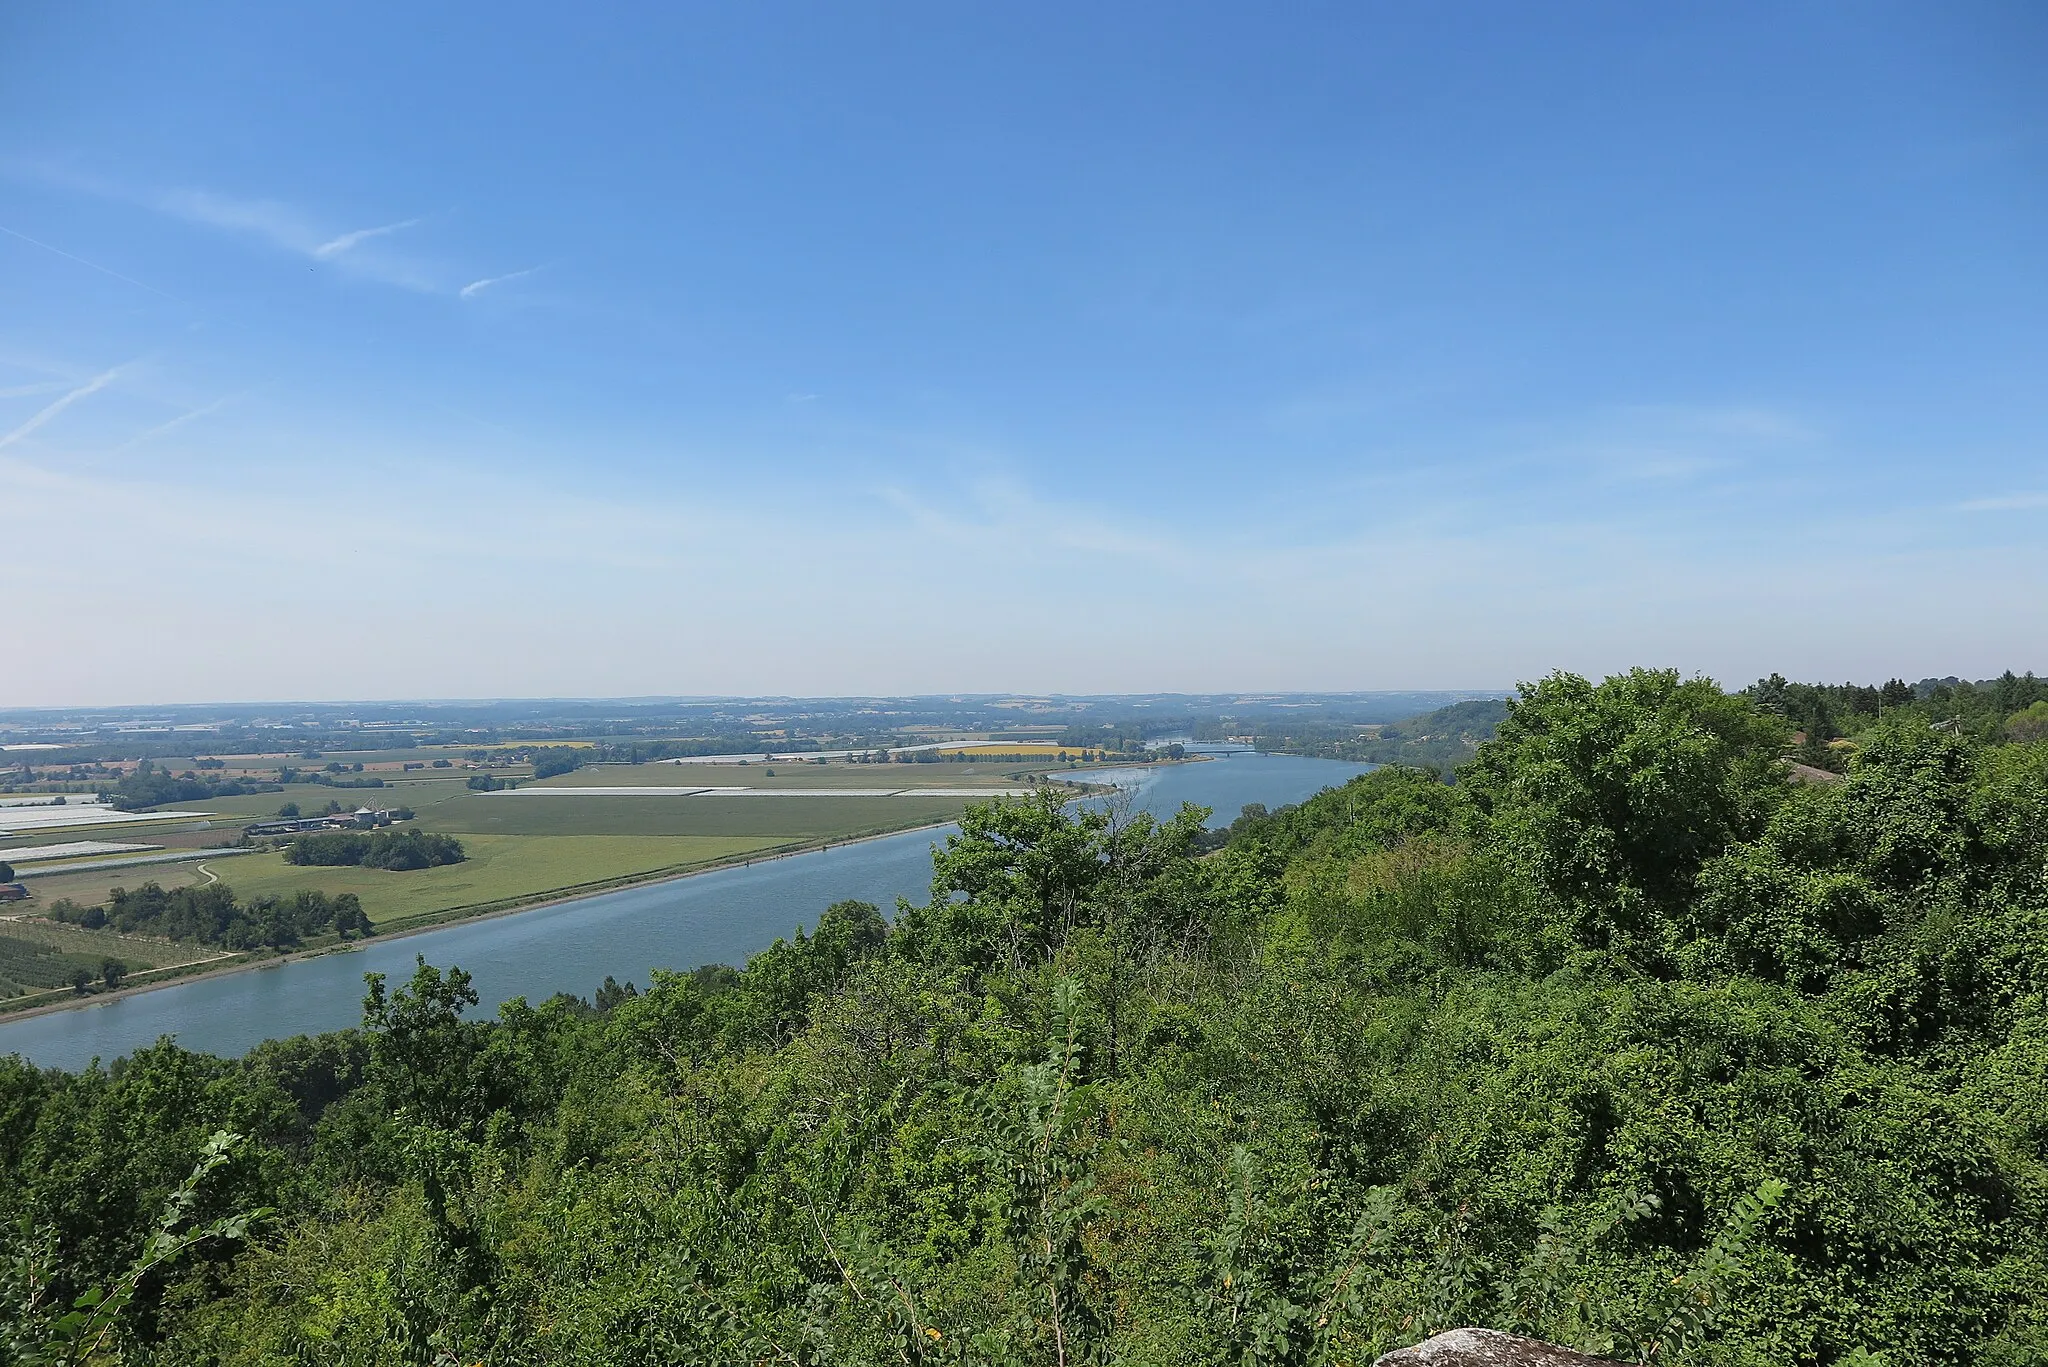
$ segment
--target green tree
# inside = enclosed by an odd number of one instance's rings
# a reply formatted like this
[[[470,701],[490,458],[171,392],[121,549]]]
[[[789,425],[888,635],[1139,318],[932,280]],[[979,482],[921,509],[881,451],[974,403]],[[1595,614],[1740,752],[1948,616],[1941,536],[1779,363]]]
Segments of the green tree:
[[[371,1040],[372,1079],[395,1108],[439,1129],[469,1133],[482,1124],[501,1098],[484,1053],[488,1027],[461,1019],[463,1011],[480,1001],[469,974],[456,967],[443,973],[417,955],[416,970],[408,985],[387,993],[384,974],[365,974],[367,990],[363,1003],[364,1027]]]
[[[1614,950],[1646,965],[1665,965],[1677,915],[1694,888],[1701,866],[1731,843],[1757,831],[1786,788],[1775,762],[1783,726],[1704,679],[1682,680],[1676,671],[1635,670],[1597,684],[1562,672],[1521,688],[1494,740],[1484,744],[1461,776],[1484,833],[1547,894],[1552,912],[1548,952],[1553,959],[1575,948]]]
[[[244,1137],[220,1130],[206,1143],[192,1172],[166,1202],[154,1230],[126,1270],[109,1284],[89,1286],[66,1305],[51,1294],[64,1283],[63,1271],[54,1267],[53,1240],[37,1240],[32,1226],[25,1222],[22,1241],[0,1269],[0,1343],[0,1361],[25,1367],[77,1367],[125,1361],[123,1314],[151,1280],[201,1246],[244,1239],[251,1224],[273,1213],[265,1207],[201,1224],[193,1220],[205,1179],[228,1161]]]
[[[2048,700],[2034,702],[2024,710],[2015,712],[2006,720],[2005,729],[2009,737],[2016,742],[2031,744],[2048,740]]]

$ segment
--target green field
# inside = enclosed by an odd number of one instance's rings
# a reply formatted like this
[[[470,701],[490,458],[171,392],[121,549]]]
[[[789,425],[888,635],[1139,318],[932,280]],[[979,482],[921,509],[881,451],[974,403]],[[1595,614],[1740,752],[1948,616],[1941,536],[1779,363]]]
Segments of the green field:
[[[775,842],[843,839],[959,819],[969,798],[868,798],[834,797],[718,798],[595,796],[584,798],[528,797],[476,794],[420,813],[422,828],[466,837],[471,833],[536,836],[603,835],[752,837]]]
[[[786,762],[774,764],[659,764],[591,766],[532,785],[546,788],[602,786],[746,787],[779,790],[866,788],[888,789],[957,787],[984,788],[1016,787],[1029,780],[1013,776],[1023,772],[1018,766],[982,763],[882,764],[793,764]]]
[[[117,887],[134,888],[151,881],[167,889],[208,882],[198,867],[203,864],[225,879],[238,860],[255,859],[261,856],[230,856],[215,862],[202,859],[39,876],[26,882],[34,897],[27,903],[15,904],[18,909],[40,914],[58,900],[68,899],[83,907],[106,903],[110,889]]]
[[[270,818],[286,803],[296,803],[307,815],[319,811],[331,800],[351,810],[359,806],[382,808],[406,806],[419,810],[468,791],[465,776],[426,779],[415,775],[405,780],[388,780],[383,788],[341,789],[312,784],[289,784],[281,791],[207,800],[177,809],[198,810],[234,817],[244,821]]]
[[[382,927],[446,913],[667,870],[683,871],[769,848],[781,842],[772,839],[704,836],[562,835],[517,836],[465,835],[461,838],[468,858],[460,864],[400,872],[353,867],[304,867],[287,864],[281,853],[245,856],[226,862],[216,870],[239,898],[307,890],[356,893],[373,922]]]

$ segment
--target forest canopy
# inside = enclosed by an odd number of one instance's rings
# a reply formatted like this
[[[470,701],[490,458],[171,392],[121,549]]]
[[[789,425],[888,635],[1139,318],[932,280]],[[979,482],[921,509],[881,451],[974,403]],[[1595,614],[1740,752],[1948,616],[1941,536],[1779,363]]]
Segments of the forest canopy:
[[[1662,671],[1592,682],[1560,673],[1521,690],[1453,787],[1420,770],[1388,766],[1291,808],[1242,813],[1217,849],[1196,809],[1168,819],[1041,796],[977,806],[937,853],[929,900],[895,912],[844,902],[739,968],[710,967],[474,1016],[469,975],[420,962],[409,982],[370,977],[361,1028],[214,1060],[164,1042],[113,1067],[71,1075],[0,1060],[0,1229],[23,1230],[0,1301],[25,1342],[49,1342],[56,1305],[120,1280],[180,1189],[177,1229],[205,1232],[173,1267],[138,1281],[117,1333],[135,1359],[192,1362],[1356,1363],[1450,1325],[1487,1324],[1646,1364],[2041,1363],[2048,1344],[2048,748],[1900,705],[1864,728],[1838,782],[1795,784],[1783,762],[1790,721],[1768,701]],[[265,1210],[246,1230],[206,1223]]]

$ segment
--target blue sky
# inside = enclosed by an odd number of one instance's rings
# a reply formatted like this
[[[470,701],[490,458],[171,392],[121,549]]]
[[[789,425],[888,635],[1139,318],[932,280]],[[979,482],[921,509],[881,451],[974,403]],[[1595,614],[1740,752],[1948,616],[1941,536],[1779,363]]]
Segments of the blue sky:
[[[1665,663],[1729,680],[2048,669],[2048,9],[2034,4],[1055,6],[288,6],[14,4],[0,23],[0,705],[266,697],[1499,686],[1548,671]]]

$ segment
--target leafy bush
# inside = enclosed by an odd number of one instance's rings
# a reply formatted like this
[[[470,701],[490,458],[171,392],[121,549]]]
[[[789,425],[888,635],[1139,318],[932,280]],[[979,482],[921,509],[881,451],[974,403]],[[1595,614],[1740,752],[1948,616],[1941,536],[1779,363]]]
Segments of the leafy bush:
[[[238,779],[228,780],[195,777],[181,778],[162,771],[139,770],[124,777],[109,790],[107,795],[114,805],[124,810],[140,810],[171,803],[201,801],[281,790],[281,784]]]

